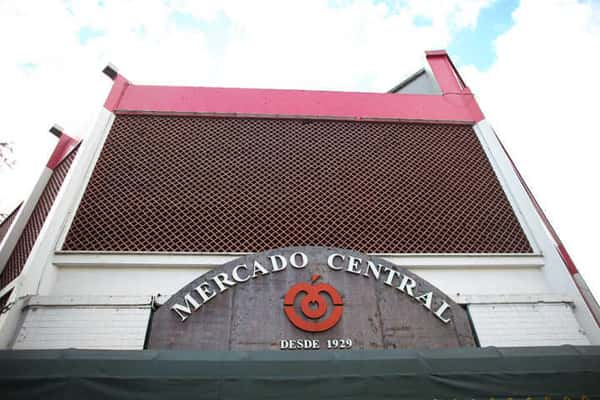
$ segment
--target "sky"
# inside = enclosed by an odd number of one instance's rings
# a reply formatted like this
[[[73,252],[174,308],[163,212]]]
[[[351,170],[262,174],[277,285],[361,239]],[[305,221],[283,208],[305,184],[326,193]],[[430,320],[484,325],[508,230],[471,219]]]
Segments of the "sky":
[[[600,1],[502,0],[388,0],[270,1],[224,0],[220,1],[152,0],[40,1],[0,0],[0,107],[3,125],[0,142],[9,141],[14,146],[14,167],[0,167],[0,212],[9,213],[31,190],[57,141],[47,130],[56,122],[71,135],[85,139],[113,83],[99,71],[111,61],[129,81],[145,84],[304,89],[385,92],[425,64],[424,50],[447,49],[459,70],[565,244],[594,293],[600,298],[600,272],[595,231],[600,225],[598,174],[600,170],[598,123],[600,83]]]

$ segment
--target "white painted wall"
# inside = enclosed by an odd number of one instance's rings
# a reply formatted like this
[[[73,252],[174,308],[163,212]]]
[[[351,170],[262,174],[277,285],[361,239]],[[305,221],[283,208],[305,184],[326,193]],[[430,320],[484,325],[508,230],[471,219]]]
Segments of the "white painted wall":
[[[46,274],[39,294],[46,295],[158,295],[171,295],[191,281],[210,270],[240,256],[220,255],[122,254],[70,254],[62,253],[54,256],[54,264],[47,268],[53,272]],[[428,281],[450,296],[455,297],[462,295],[535,294],[550,293],[541,266],[542,258],[533,256],[519,257],[478,256],[391,255],[383,257],[397,265],[405,267]]]
[[[542,270],[537,268],[510,269],[506,268],[484,269],[473,269],[456,268],[452,269],[409,269],[429,282],[455,300],[462,295],[493,295],[504,294],[511,295],[552,293],[546,283]]]
[[[556,248],[556,244],[547,231],[530,198],[521,183],[491,126],[484,120],[474,126],[475,130],[503,188],[530,240],[544,257],[543,275],[548,287],[552,293],[562,293],[572,298],[575,306],[573,310],[577,321],[593,344],[600,344],[600,329],[579,291],[573,279],[563,262]]]
[[[138,350],[143,349],[150,313],[150,306],[142,307],[117,306],[113,307],[99,306],[36,306],[26,308],[23,324],[20,328],[12,349],[64,349],[68,348],[85,349]]]
[[[54,285],[39,294],[47,295],[155,295],[159,293],[163,295],[173,294],[188,283],[210,270],[212,268],[171,268],[167,266],[160,268],[138,268],[112,267],[108,265],[101,268],[74,267],[68,268],[56,268]],[[463,295],[498,295],[501,287],[504,294],[531,294],[550,293],[540,269],[524,269],[520,270],[508,269],[485,270],[487,269],[466,270],[457,268],[452,270],[416,269],[411,270],[450,296]]]
[[[54,284],[41,294],[46,295],[103,295],[107,296],[152,295],[171,295],[190,282],[208,271],[208,268],[170,268],[166,266],[162,268],[140,268],[112,267],[107,265],[101,268],[56,268]]]
[[[568,344],[573,345],[587,345],[591,343],[579,327],[570,305],[563,303],[537,303],[535,304],[470,304],[468,308],[481,346],[511,347],[515,346],[555,346]]]
[[[433,76],[431,72],[424,69],[423,68],[422,72],[418,72],[416,77],[412,76],[407,79],[411,80],[401,88],[397,90],[393,91],[394,93],[405,94],[420,94],[441,95],[442,93],[438,85],[436,80]]]
[[[489,268],[467,266],[446,268],[419,267],[410,269],[460,303],[468,305],[478,334],[483,345],[508,346],[575,344],[590,344],[567,302],[572,300],[564,295],[555,295],[546,283],[542,269],[538,267],[524,266],[516,267],[509,262],[509,266]],[[120,265],[135,265],[135,255],[112,258],[113,264],[89,266],[74,266],[63,253],[60,258],[60,267],[52,266],[56,271],[52,274],[56,279],[46,294],[66,298],[74,295],[94,297],[107,296],[161,296],[163,302],[185,285],[211,269],[208,262],[214,262],[216,256],[187,256],[180,266],[173,266],[168,263],[169,256],[163,256],[165,263],[159,266],[160,256],[154,256],[151,267]],[[74,259],[81,262],[87,259],[73,255]],[[70,314],[64,312],[61,318],[71,318]],[[109,315],[96,314],[101,317],[113,318]],[[432,260],[431,265],[440,262]],[[63,324],[57,320],[56,325]],[[222,256],[228,260],[230,256]]]

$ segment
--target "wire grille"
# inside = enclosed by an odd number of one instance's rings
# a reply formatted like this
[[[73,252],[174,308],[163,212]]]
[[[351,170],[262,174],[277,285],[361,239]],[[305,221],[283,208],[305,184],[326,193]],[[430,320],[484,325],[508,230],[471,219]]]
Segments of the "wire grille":
[[[77,149],[74,149],[61,163],[53,172],[32,213],[6,264],[4,269],[0,275],[0,288],[4,287],[13,280],[18,277],[23,269],[38,236],[63,182],[63,181],[69,170],[72,162],[76,155]]]
[[[176,252],[255,252],[278,247],[309,245],[342,247],[370,253],[519,253],[532,252],[529,244],[470,125],[288,119],[218,118],[190,116],[123,115],[115,120],[64,244],[64,250]]]

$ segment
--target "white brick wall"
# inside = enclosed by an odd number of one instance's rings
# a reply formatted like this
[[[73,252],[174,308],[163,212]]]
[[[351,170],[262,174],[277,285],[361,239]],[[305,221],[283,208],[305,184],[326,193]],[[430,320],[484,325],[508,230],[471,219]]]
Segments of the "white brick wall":
[[[550,346],[567,344],[576,345],[590,345],[589,341],[581,329],[569,304],[563,303],[532,303],[530,304],[470,304],[468,308],[481,346],[495,346],[499,347],[520,346]]]
[[[47,306],[37,307],[33,306],[27,309],[23,323],[13,345],[13,349],[63,349],[67,348],[90,349],[143,349],[150,313],[150,306],[89,306],[79,307]]]

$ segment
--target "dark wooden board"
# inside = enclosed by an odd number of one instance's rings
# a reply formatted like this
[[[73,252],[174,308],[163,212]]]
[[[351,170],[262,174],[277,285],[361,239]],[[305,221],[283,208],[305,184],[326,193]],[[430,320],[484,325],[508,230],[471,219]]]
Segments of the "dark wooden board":
[[[411,272],[378,258],[348,250],[319,247],[294,247],[267,251],[242,257],[217,268],[191,282],[174,295],[153,314],[148,345],[149,349],[249,350],[279,350],[281,339],[320,339],[323,351],[327,339],[351,338],[353,342],[353,349],[382,349],[423,347],[436,348],[474,347],[475,342],[466,311],[432,285]],[[319,282],[333,286],[343,297],[344,309],[340,321],[328,331],[312,333],[298,329],[290,322],[284,312],[284,296],[291,287],[300,282],[311,282],[311,275],[320,274]],[[199,296],[193,291],[201,282],[209,282],[215,287],[211,278],[220,273],[227,273],[229,278],[236,265],[245,264],[250,268],[256,260],[271,272],[269,256],[280,255],[288,259],[296,252],[303,252],[309,261],[305,268],[297,269],[289,265],[282,271],[262,275],[229,288],[205,304],[184,321],[170,308],[176,303],[183,304],[182,298],[190,292],[200,303]],[[384,284],[388,274],[382,271],[380,279],[354,274],[345,270],[339,271],[331,269],[326,261],[332,253],[361,259],[364,272],[367,260],[394,270],[417,281],[417,295],[433,291],[433,303],[431,309],[436,310],[445,300],[451,307],[443,315],[452,321],[445,324],[420,302],[397,289],[402,277],[396,275],[391,286]],[[331,303],[324,318],[331,314]]]

